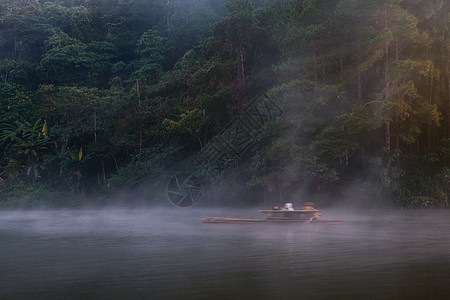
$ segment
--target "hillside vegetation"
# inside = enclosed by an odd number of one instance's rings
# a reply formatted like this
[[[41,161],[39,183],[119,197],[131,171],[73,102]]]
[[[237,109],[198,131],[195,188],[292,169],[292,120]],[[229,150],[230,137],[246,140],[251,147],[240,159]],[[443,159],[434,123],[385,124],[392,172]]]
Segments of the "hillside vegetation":
[[[176,166],[196,154],[259,94],[264,93],[279,104],[283,114],[254,134],[250,149],[230,166],[214,185],[227,192],[227,197],[245,204],[257,203],[270,198],[276,201],[306,198],[329,204],[352,198],[361,203],[388,203],[398,207],[447,207],[449,203],[450,175],[450,2],[443,0],[227,0],[48,0],[2,0],[0,6],[0,206],[37,206],[44,201],[57,205],[78,205],[76,200],[118,195],[127,191],[139,192],[148,202],[161,201],[159,192]]]

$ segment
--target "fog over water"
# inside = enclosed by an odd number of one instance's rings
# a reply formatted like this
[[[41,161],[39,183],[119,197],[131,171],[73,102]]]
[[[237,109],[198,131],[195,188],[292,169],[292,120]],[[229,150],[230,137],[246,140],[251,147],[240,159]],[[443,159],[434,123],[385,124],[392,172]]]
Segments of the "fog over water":
[[[450,299],[450,212],[425,210],[407,211],[377,210],[326,210],[321,219],[344,219],[344,223],[293,224],[209,224],[200,222],[202,218],[211,216],[224,217],[265,218],[254,209],[243,209],[195,208],[190,209],[164,208],[83,210],[0,211],[0,299],[319,299]]]

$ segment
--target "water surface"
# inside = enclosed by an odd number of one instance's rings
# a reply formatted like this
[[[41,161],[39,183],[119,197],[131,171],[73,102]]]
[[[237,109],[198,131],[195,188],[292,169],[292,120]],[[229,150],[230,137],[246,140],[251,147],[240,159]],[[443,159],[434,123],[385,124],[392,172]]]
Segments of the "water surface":
[[[193,209],[125,209],[91,210],[0,211],[0,299],[450,299],[450,211],[326,211],[322,219],[341,219],[346,221],[340,224],[212,224],[200,223],[203,216],[262,218],[255,210]]]

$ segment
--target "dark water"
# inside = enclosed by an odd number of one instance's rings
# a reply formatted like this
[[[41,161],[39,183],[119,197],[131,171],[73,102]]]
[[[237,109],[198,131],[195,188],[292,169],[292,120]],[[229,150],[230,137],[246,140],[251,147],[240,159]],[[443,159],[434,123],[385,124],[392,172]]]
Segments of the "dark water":
[[[345,219],[343,224],[205,224],[200,222],[201,218],[211,216],[236,217],[263,217],[253,210],[235,211],[194,208],[190,209],[92,210],[28,211],[0,212],[0,299],[450,299],[450,211],[380,211],[358,212],[330,211],[325,213],[323,219]]]

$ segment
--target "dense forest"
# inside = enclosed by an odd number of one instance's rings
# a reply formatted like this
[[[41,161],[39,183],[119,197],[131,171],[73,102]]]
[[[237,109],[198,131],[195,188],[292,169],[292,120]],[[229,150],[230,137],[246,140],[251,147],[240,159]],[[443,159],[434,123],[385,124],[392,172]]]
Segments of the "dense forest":
[[[398,207],[449,207],[450,186],[450,1],[439,0],[77,0],[2,0],[0,6],[0,206],[13,207],[40,205],[78,205],[81,199],[112,199],[118,195],[138,195],[150,203],[163,201],[164,189],[170,176],[211,141],[260,93],[276,100],[283,114],[254,132],[249,150],[230,162],[222,177],[212,184],[207,198],[246,204],[302,199],[312,199],[325,205],[353,198],[353,203],[388,204]]]

